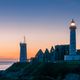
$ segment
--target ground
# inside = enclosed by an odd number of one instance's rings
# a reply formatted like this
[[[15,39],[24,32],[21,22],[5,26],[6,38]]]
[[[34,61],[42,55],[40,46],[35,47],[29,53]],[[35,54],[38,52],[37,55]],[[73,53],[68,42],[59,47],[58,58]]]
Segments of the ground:
[[[76,77],[76,80],[78,80],[77,78],[78,76],[79,79],[80,80],[80,65],[80,61],[71,61],[65,62],[67,61],[63,62],[65,61],[61,61],[59,62],[53,63],[47,62],[49,63],[15,63],[10,67],[4,71],[2,72],[0,76],[1,76],[0,79],[1,80],[65,80],[63,79],[67,80],[69,78],[66,76],[71,75],[76,75],[74,76],[73,77],[77,76]]]

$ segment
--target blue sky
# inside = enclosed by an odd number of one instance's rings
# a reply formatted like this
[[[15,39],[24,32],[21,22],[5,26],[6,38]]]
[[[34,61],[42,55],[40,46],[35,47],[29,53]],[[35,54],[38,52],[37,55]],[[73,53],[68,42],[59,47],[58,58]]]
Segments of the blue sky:
[[[46,22],[48,23],[52,23],[50,24],[57,22],[55,23],[60,22],[61,24],[64,20],[67,21],[72,18],[79,20],[78,17],[79,19],[80,10],[79,12],[80,6],[80,1],[78,0],[0,0],[0,17],[1,17],[0,21],[2,22],[6,21],[4,22],[8,21],[6,22],[13,22],[13,23],[15,22],[17,24],[21,22],[22,23],[27,23],[25,22],[32,23],[42,23],[46,24]]]

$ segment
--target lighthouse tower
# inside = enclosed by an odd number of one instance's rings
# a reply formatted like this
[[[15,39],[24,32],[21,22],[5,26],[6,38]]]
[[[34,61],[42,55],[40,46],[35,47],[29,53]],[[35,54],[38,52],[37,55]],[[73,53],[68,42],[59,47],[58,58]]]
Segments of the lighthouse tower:
[[[20,43],[20,62],[27,62],[27,48],[26,50],[27,45],[26,47],[25,36],[24,38],[24,42]]]
[[[70,24],[70,46],[69,51],[70,55],[76,55],[76,25],[74,20],[72,19],[71,23]]]
[[[72,18],[72,21],[70,23],[70,28],[69,26],[70,32],[70,42],[69,51],[69,55],[65,55],[64,58],[64,60],[80,60],[80,55],[77,55],[76,52],[76,24],[74,20]]]

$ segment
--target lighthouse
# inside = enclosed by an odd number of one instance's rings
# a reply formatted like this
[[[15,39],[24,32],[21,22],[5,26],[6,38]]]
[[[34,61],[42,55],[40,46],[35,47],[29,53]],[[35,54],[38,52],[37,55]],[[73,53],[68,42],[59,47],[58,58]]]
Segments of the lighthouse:
[[[76,24],[74,20],[72,18],[72,22],[71,20],[69,28],[70,30],[70,40],[69,51],[69,55],[65,55],[64,58],[64,60],[80,60],[80,55],[76,54]]]
[[[25,40],[25,36],[24,38],[24,42],[20,43],[20,62],[27,62],[27,47],[26,49],[27,46]]]
[[[76,24],[74,20],[72,18],[72,21],[71,21],[69,29],[70,29],[70,44],[69,51],[70,55],[76,55]]]

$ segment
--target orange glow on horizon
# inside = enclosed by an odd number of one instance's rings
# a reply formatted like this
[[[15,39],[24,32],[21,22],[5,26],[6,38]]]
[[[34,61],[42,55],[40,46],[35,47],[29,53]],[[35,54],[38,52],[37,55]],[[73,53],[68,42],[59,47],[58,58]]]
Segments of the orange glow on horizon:
[[[12,52],[13,51],[9,52],[5,51],[6,53],[6,55],[4,55],[5,53],[4,54],[0,54],[0,59],[6,59],[15,60],[19,60],[19,55],[20,57],[19,53],[20,55],[19,50],[20,49],[17,50],[13,49],[16,51]],[[38,48],[37,46],[33,48],[28,48],[27,51],[28,59],[31,59],[29,58],[34,57],[40,48]],[[47,47],[49,50],[50,50],[51,46],[47,45],[49,46],[46,46],[48,47],[44,46],[41,48],[43,51],[43,53]],[[80,47],[78,44],[77,48],[79,49]],[[0,53],[1,53],[1,52],[0,51]]]

